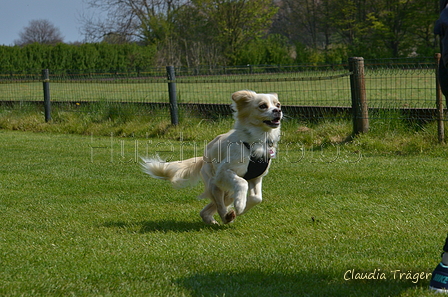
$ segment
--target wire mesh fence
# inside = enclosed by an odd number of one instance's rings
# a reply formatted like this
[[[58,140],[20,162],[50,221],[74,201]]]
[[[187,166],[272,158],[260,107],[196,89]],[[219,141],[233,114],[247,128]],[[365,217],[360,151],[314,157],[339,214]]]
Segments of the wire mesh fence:
[[[177,101],[182,112],[186,113],[196,111],[207,116],[230,114],[230,95],[237,90],[248,89],[261,93],[274,92],[278,94],[288,116],[293,118],[312,120],[336,117],[351,117],[352,99],[348,63],[338,65],[294,65],[290,66],[280,65],[275,66],[269,65],[259,66],[249,65],[238,67],[214,67],[176,68]],[[110,104],[130,104],[145,105],[147,110],[165,110],[169,104],[168,81],[165,68],[154,68],[146,71],[132,72],[77,71],[69,70],[50,70],[51,100],[52,104],[58,104],[61,108],[72,109],[82,105],[88,106],[93,103]],[[371,118],[385,116],[383,111],[393,111],[386,116],[412,120],[432,120],[436,106],[436,62],[434,58],[421,58],[417,59],[365,60],[365,89]],[[0,75],[0,103],[7,104],[29,102],[36,103],[43,102],[42,81],[41,69],[23,74],[5,73]],[[166,112],[155,112],[157,116],[166,117]]]
[[[388,108],[392,109],[401,108],[435,108],[436,88],[436,64],[434,60],[432,63],[425,64],[421,63],[417,65],[413,64],[391,65],[384,65],[388,67],[379,67],[379,65],[366,63],[366,91],[368,95],[370,108]]]

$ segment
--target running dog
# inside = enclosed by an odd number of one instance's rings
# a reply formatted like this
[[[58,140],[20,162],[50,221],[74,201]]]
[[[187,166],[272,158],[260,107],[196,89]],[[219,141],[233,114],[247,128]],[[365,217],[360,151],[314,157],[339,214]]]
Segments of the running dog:
[[[142,165],[144,172],[155,178],[169,180],[176,189],[196,184],[201,177],[205,186],[205,190],[199,197],[203,199],[208,198],[211,202],[199,213],[206,224],[218,224],[213,215],[217,212],[224,224],[230,223],[238,216],[243,214],[262,201],[262,179],[268,172],[272,158],[275,158],[277,144],[280,137],[280,128],[283,115],[277,94],[258,94],[252,91],[243,90],[233,93],[232,95],[235,124],[233,129],[226,133],[218,136],[207,145],[202,158],[192,158],[180,161],[166,162],[157,157],[150,159],[143,159]],[[232,202],[234,207],[230,208]]]

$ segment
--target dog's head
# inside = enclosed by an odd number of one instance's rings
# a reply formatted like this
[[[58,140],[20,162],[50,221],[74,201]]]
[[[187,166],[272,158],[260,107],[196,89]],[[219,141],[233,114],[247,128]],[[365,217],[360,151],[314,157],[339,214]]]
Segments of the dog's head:
[[[274,93],[266,94],[258,94],[252,91],[242,90],[244,91],[239,91],[232,94],[232,98],[233,102],[232,107],[235,111],[235,116],[237,120],[246,125],[250,125],[260,127],[266,130],[274,129],[280,127],[280,122],[283,116],[280,103],[278,99],[278,95]]]

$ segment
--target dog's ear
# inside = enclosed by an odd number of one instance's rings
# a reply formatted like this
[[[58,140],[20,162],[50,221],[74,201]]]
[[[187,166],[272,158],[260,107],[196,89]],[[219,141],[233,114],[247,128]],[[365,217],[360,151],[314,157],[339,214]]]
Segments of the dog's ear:
[[[237,108],[238,107],[249,101],[255,97],[256,93],[252,91],[246,90],[240,90],[242,91],[238,91],[232,94],[232,99],[236,104]]]

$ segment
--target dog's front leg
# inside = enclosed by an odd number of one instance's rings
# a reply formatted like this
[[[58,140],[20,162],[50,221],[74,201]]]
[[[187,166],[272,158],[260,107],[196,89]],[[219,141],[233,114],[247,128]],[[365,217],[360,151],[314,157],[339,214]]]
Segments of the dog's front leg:
[[[250,209],[256,205],[262,202],[262,177],[261,177],[250,180],[248,183],[249,187],[249,194],[247,198],[247,201],[246,206],[243,213],[245,213]]]
[[[246,180],[239,176],[231,169],[227,169],[220,177],[217,181],[217,185],[222,189],[226,189],[228,191],[233,192],[234,202],[234,207],[236,211],[236,215],[239,215],[243,213],[246,207],[247,198],[248,184]]]

